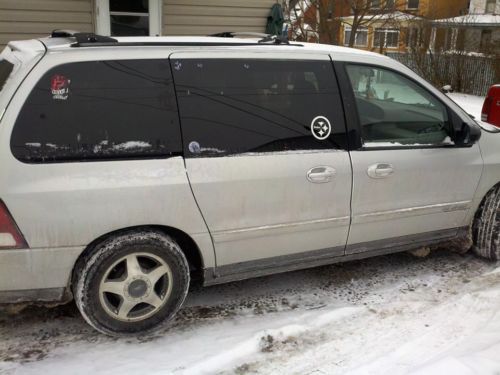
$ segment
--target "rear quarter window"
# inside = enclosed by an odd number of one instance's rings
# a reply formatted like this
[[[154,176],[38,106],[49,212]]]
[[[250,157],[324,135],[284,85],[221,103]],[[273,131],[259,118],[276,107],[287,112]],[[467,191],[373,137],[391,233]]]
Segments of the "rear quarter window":
[[[103,160],[131,158],[153,158],[166,157],[180,154],[182,149],[175,94],[168,60],[119,60],[70,63],[54,67],[41,78],[28,97],[16,121],[11,138],[11,149],[15,157],[24,162],[53,162]]]
[[[13,70],[14,66],[13,64],[6,60],[0,60],[0,92],[1,92],[4,86]]]

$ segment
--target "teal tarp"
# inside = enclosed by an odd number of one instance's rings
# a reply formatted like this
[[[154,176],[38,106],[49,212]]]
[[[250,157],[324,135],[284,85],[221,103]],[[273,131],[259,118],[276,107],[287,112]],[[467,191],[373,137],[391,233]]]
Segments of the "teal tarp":
[[[282,8],[280,4],[277,3],[272,6],[269,17],[267,18],[266,33],[268,34],[280,36],[282,35],[283,25],[284,21],[284,17]]]

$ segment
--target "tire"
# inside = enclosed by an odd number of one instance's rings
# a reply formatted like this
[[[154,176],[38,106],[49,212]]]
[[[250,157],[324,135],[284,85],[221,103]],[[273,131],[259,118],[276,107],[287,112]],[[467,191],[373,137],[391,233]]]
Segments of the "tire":
[[[84,319],[95,329],[105,334],[113,336],[127,336],[150,333],[169,321],[180,308],[187,294],[190,282],[189,265],[178,244],[169,236],[157,231],[132,231],[108,238],[96,246],[78,262],[73,279],[73,290],[76,304]]]
[[[491,260],[499,260],[500,258],[500,202],[500,186],[496,186],[487,194],[477,212],[473,226],[473,236],[474,244],[473,249],[475,253],[481,257]]]

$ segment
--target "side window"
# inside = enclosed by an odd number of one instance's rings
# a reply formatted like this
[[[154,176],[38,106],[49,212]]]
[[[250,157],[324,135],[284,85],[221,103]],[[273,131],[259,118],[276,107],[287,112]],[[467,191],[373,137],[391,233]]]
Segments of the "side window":
[[[381,68],[362,65],[347,65],[347,71],[354,93],[362,129],[361,130],[364,147],[414,145],[423,145],[432,146],[453,144],[450,138],[451,132],[446,107],[425,89],[409,79],[395,72]]]
[[[190,157],[221,156],[248,153],[277,152],[299,150],[339,149],[345,147],[345,129],[340,98],[331,63],[327,61],[305,61],[222,59],[189,59],[177,60],[173,59],[172,63],[178,98],[185,146],[185,156]],[[315,130],[314,136],[312,129],[313,121]]]
[[[181,154],[182,147],[175,96],[169,62],[165,60],[117,60],[70,63],[54,67],[41,78],[28,97],[16,121],[11,138],[11,149],[15,157],[22,161],[31,162],[81,161],[86,160],[164,157]]]
[[[14,66],[13,64],[5,60],[0,60],[0,93],[3,88],[13,70]]]

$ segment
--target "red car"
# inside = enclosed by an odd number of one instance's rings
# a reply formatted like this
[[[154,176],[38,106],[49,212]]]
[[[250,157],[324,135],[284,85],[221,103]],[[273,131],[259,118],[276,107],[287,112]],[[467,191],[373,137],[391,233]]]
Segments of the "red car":
[[[496,126],[500,127],[500,84],[496,84],[491,86],[488,92],[483,105],[482,111],[481,120],[487,122]]]

